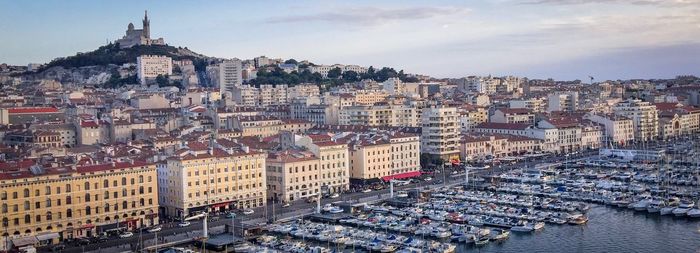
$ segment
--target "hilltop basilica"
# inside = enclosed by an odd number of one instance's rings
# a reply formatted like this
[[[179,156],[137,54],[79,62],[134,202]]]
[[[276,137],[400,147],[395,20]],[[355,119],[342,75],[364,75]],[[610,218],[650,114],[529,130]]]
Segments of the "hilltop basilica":
[[[115,42],[120,44],[120,48],[128,48],[132,47],[136,45],[164,45],[164,38],[152,39],[150,37],[150,22],[147,16],[147,10],[143,20],[143,29],[134,29],[133,23],[128,23],[128,28],[124,37]]]

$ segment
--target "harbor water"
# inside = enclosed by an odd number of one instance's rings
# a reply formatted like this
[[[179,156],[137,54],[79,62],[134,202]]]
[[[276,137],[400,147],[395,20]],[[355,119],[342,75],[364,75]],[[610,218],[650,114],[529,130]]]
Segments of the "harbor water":
[[[476,247],[472,245],[459,244],[456,252],[494,252],[505,253],[528,252],[565,252],[569,253],[584,252],[617,252],[656,253],[661,252],[696,253],[700,252],[700,220],[667,216],[661,216],[644,212],[637,212],[633,210],[594,205],[587,214],[590,219],[586,225],[581,226],[561,225],[548,225],[544,230],[529,234],[511,233],[511,238],[500,243],[490,243],[482,247]]]

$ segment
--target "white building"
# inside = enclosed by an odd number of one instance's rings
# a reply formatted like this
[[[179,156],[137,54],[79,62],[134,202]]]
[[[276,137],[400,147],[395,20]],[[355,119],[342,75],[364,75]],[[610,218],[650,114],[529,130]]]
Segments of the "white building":
[[[459,125],[457,108],[453,107],[448,107],[440,105],[432,105],[423,109],[421,118],[422,122],[421,149],[421,153],[425,153],[433,156],[437,156],[445,160],[459,159],[460,146],[459,137],[460,130]]]
[[[223,93],[228,91],[229,92],[233,92],[234,88],[242,85],[243,80],[242,71],[242,62],[238,59],[235,58],[230,60],[226,60],[220,63],[219,64],[218,79],[220,91]]]
[[[621,116],[612,114],[604,115],[591,114],[586,116],[587,119],[602,125],[604,126],[605,130],[603,138],[604,142],[608,144],[623,145],[630,143],[634,140],[634,125],[633,120],[626,117]],[[609,145],[603,144],[606,148]]]
[[[573,111],[577,110],[578,106],[578,92],[559,92],[554,94],[549,94],[547,102],[548,100],[547,106],[548,104],[547,112],[557,111]]]
[[[633,121],[635,133],[635,140],[640,141],[646,141],[654,139],[657,137],[659,132],[658,113],[656,106],[650,103],[635,99],[628,99],[628,100],[621,102],[614,106],[613,110],[616,115],[623,116],[632,119]]]
[[[382,84],[383,90],[385,90],[388,94],[393,95],[399,95],[404,93],[404,85],[402,81],[398,78],[394,77],[395,78],[390,78],[383,82]]]
[[[153,80],[159,75],[172,75],[172,59],[166,56],[152,55],[142,55],[137,58],[137,76],[143,86],[148,82]]]

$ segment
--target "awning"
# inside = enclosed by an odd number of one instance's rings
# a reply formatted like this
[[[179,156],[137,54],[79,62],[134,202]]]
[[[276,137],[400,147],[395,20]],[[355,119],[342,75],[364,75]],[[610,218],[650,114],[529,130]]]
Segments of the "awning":
[[[58,233],[50,232],[49,233],[39,234],[36,237],[37,240],[40,241],[55,239],[55,238],[59,238],[59,234]]]
[[[27,237],[16,238],[12,239],[12,244],[16,247],[20,247],[30,245],[34,245],[39,242],[35,236],[25,236]]]
[[[397,174],[389,176],[382,177],[382,180],[387,181],[389,181],[393,179],[401,179],[417,177],[421,175],[421,172],[419,171],[411,171],[413,172],[409,172]]]
[[[225,207],[232,203],[233,202],[224,202],[222,203],[212,204],[211,207],[214,208]]]
[[[90,224],[85,224],[80,227],[79,229],[91,229],[95,227],[93,224],[89,223]]]

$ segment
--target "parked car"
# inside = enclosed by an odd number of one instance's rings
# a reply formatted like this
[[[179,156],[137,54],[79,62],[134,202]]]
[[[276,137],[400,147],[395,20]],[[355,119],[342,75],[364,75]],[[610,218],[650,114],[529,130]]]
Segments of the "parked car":
[[[372,190],[368,188],[361,191],[364,193],[368,193],[372,191]]]
[[[156,227],[152,227],[147,230],[147,232],[151,233],[160,232],[162,229],[162,227],[158,226],[154,226]]]
[[[243,211],[243,214],[248,215],[250,215],[254,213],[254,210],[250,209],[246,209],[248,210]]]
[[[290,203],[285,203],[281,206],[284,208],[291,206],[290,205]]]
[[[338,198],[341,196],[337,193],[333,193],[335,194],[330,195],[331,200],[332,199]]]
[[[180,223],[177,225],[180,227],[186,227],[190,226],[191,223],[189,221],[185,221]]]
[[[219,221],[220,219],[220,217],[216,216],[214,216],[210,218],[209,221],[214,222]]]
[[[231,212],[227,213],[225,217],[229,219],[233,218],[235,217],[235,213]]]
[[[89,239],[85,238],[80,238],[76,240],[75,239],[75,243],[78,245],[87,245],[91,243],[91,241]]]
[[[133,233],[131,232],[126,231],[128,232],[124,232],[119,235],[120,238],[128,238],[133,236]]]
[[[102,236],[94,237],[92,238],[93,242],[99,242],[97,243],[105,242],[109,240],[109,237],[105,235],[100,235]]]
[[[56,244],[51,247],[51,251],[53,251],[53,252],[65,250],[66,247],[65,244]]]

